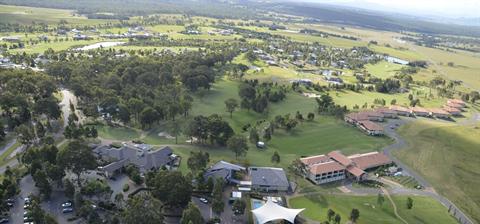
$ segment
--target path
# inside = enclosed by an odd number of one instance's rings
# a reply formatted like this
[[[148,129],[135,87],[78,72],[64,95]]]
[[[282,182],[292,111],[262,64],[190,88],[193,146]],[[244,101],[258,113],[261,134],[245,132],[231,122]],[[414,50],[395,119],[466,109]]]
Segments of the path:
[[[383,192],[387,197],[391,203],[393,208],[394,213],[396,217],[406,224],[408,224],[408,222],[401,217],[398,213],[396,204],[395,203],[391,197],[387,189],[386,189],[382,187],[381,188],[381,189]]]

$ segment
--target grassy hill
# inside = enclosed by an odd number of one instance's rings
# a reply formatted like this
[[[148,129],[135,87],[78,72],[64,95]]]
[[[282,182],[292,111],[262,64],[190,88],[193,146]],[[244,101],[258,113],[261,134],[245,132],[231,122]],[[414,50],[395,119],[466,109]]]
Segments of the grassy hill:
[[[397,157],[416,170],[428,180],[434,187],[436,191],[450,199],[458,206],[472,217],[476,222],[480,222],[480,191],[477,190],[480,183],[480,151],[478,146],[480,145],[480,129],[475,126],[456,126],[427,122],[417,122],[406,125],[399,130],[409,144],[408,148],[395,153]]]
[[[387,199],[382,206],[377,205],[377,196],[350,196],[332,195],[312,194],[312,195],[296,197],[289,200],[290,206],[294,208],[307,208],[302,214],[303,216],[316,221],[327,221],[327,209],[332,209],[342,217],[342,224],[347,221],[351,210],[356,207],[360,212],[360,217],[356,224],[386,223],[393,224],[403,224],[403,222],[394,216],[393,207]],[[393,196],[392,198],[397,206],[399,215],[409,223],[422,224],[456,224],[457,222],[454,218],[449,215],[447,209],[439,203],[431,198],[418,196],[411,197],[414,202],[414,206],[412,210],[406,209],[407,196]]]

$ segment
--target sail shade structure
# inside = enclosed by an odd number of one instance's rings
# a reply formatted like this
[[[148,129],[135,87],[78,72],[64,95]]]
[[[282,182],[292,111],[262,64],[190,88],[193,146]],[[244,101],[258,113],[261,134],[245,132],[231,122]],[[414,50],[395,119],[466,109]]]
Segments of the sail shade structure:
[[[304,210],[305,209],[291,209],[283,207],[275,203],[270,199],[268,199],[268,200],[263,206],[256,209],[252,210],[252,212],[257,220],[258,224],[263,224],[271,221],[278,220],[286,220],[290,222],[290,223],[294,223],[295,218],[298,214]]]

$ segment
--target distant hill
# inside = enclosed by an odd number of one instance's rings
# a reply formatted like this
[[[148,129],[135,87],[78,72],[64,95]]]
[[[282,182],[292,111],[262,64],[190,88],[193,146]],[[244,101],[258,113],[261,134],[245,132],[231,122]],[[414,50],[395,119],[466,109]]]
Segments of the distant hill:
[[[387,13],[362,9],[338,6],[310,3],[279,2],[267,3],[258,2],[257,4],[261,5],[263,9],[268,9],[284,13],[307,17],[311,18],[320,22],[335,23],[340,24],[351,25],[382,30],[397,31],[404,30],[424,33],[439,34],[461,35],[468,36],[480,37],[480,27],[476,26],[470,26],[454,24],[449,24],[429,21],[404,15],[394,15]]]

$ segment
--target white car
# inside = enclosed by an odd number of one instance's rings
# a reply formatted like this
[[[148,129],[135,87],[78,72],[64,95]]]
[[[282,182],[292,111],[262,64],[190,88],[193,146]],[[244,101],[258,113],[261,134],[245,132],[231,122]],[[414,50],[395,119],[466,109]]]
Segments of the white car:
[[[72,203],[70,202],[66,202],[62,204],[62,208],[67,208],[72,206]]]
[[[204,198],[199,198],[199,201],[203,203],[208,204],[208,200]]]

